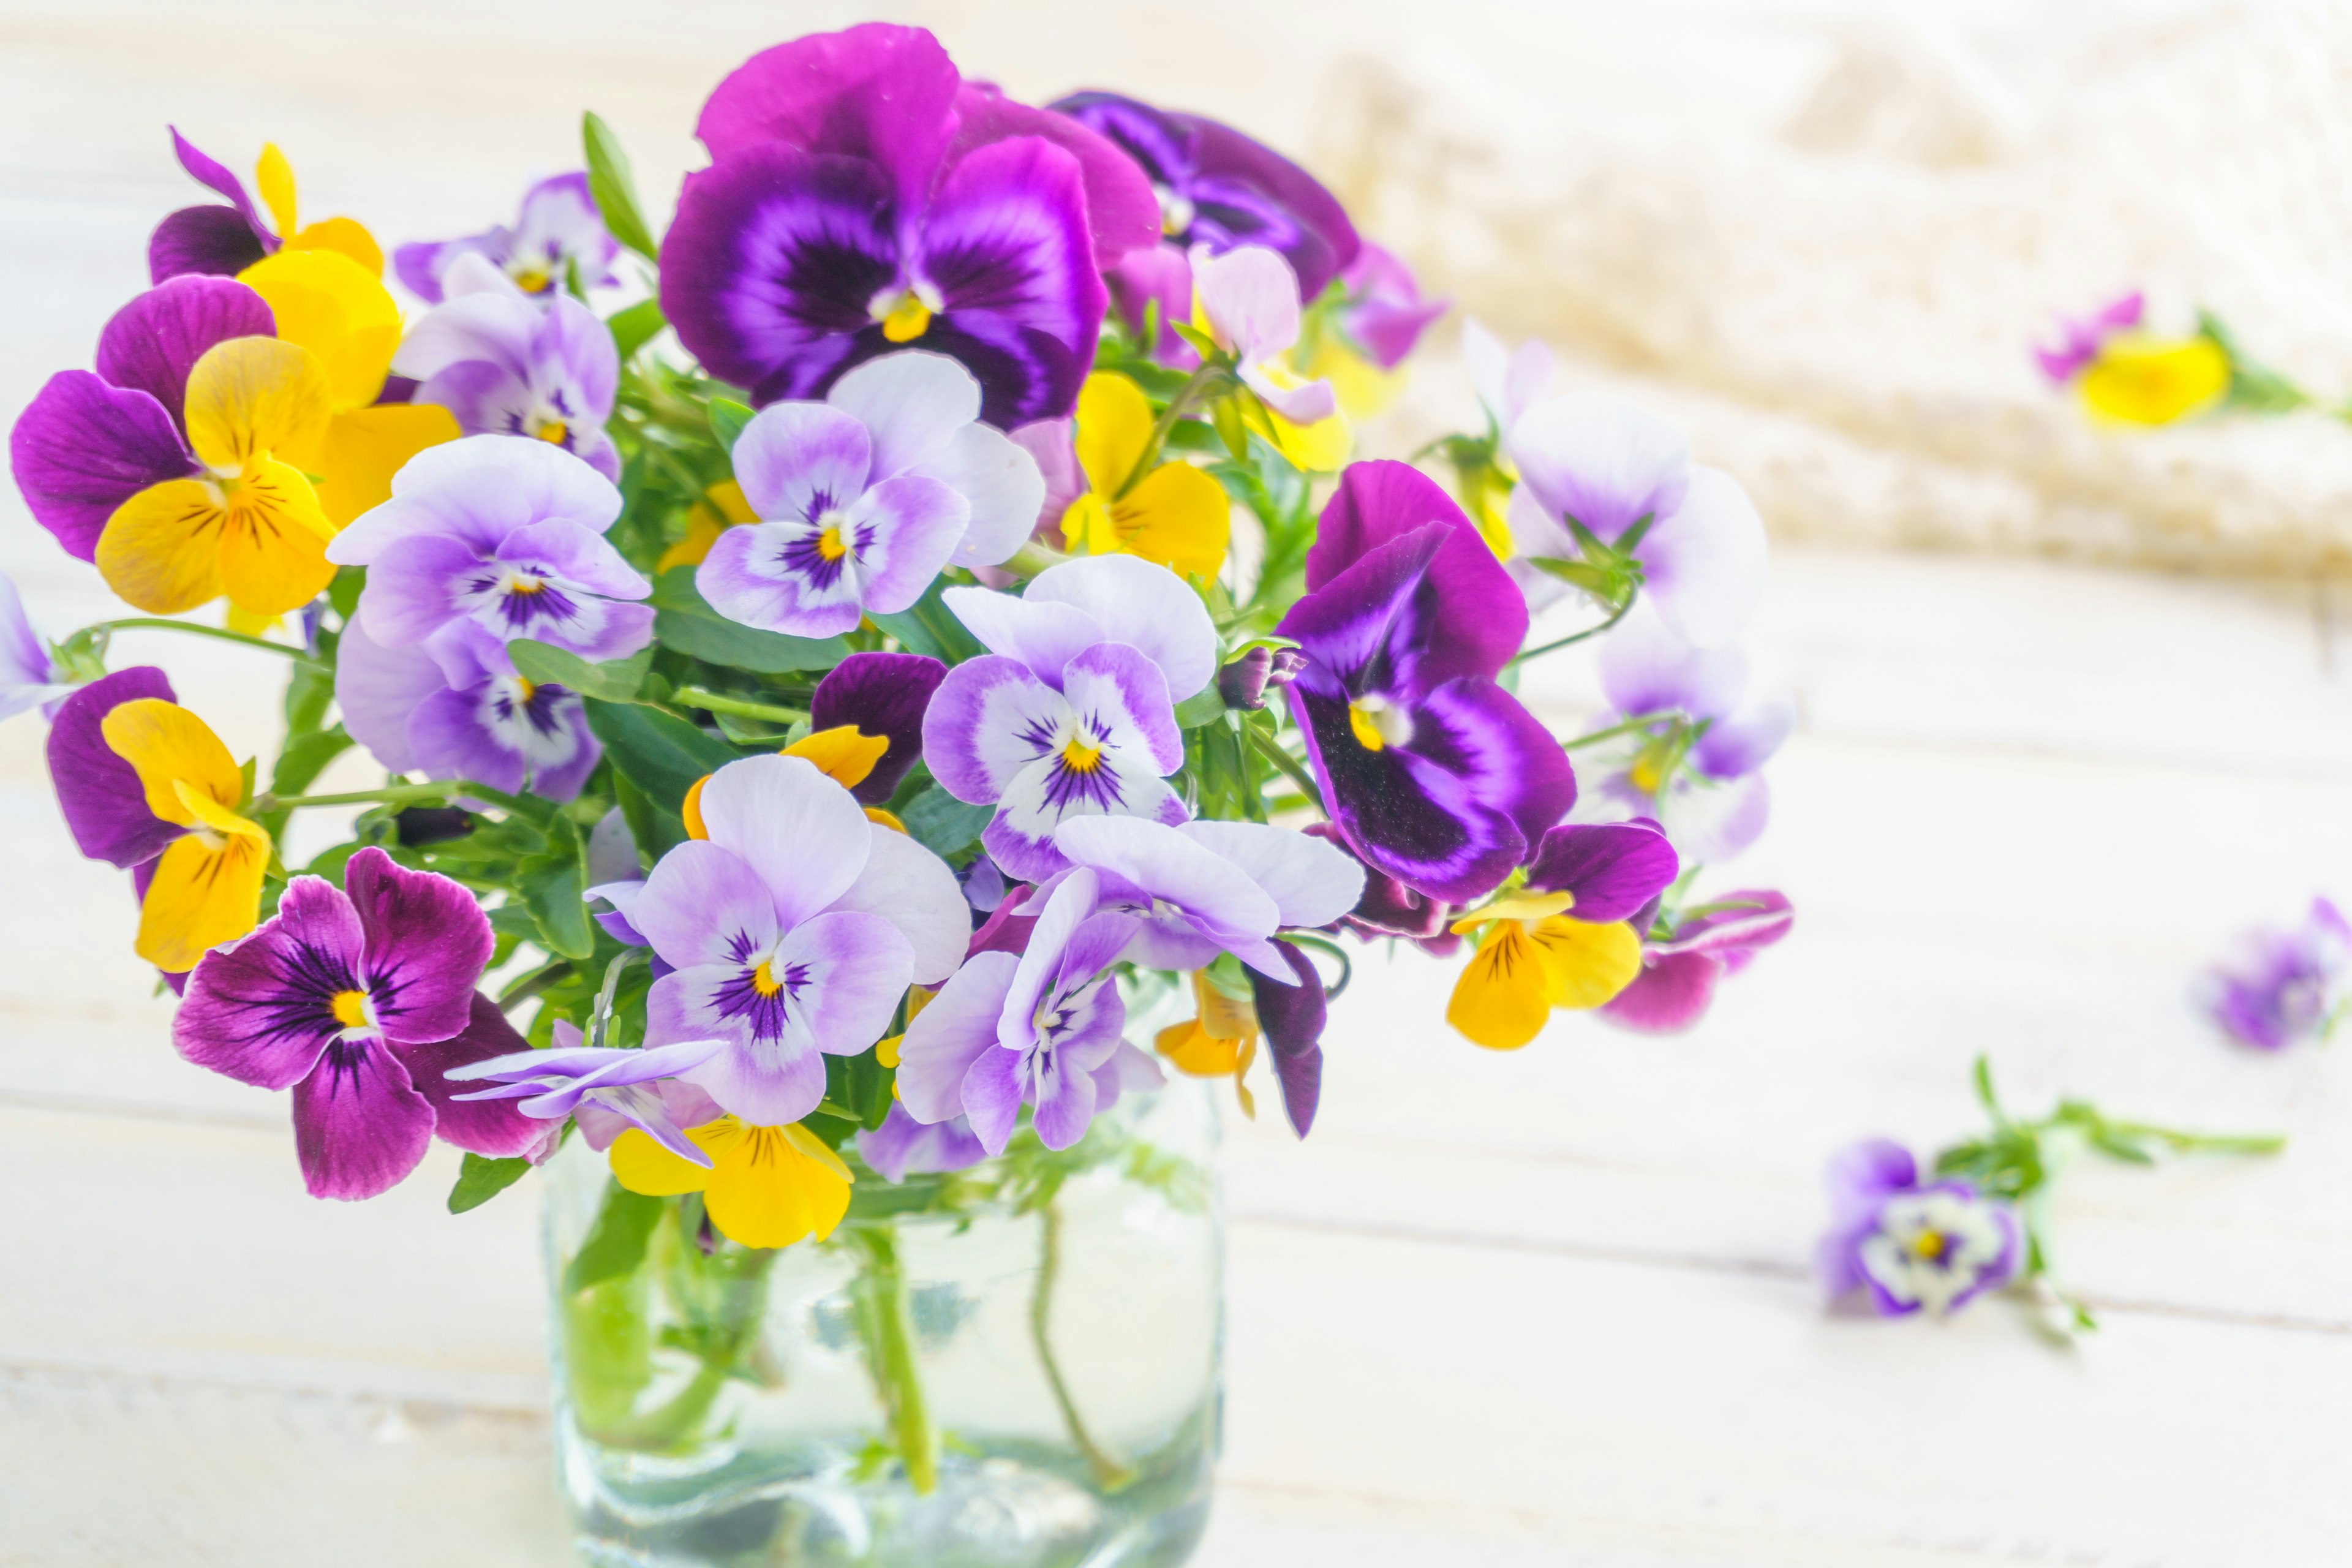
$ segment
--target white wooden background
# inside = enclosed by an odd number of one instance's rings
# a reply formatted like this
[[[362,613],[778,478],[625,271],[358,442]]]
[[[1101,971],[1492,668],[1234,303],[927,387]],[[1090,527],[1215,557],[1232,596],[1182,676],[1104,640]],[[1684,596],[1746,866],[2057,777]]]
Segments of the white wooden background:
[[[2330,1564],[2352,1559],[2343,1458],[2352,1429],[2352,1140],[2341,1111],[2352,1068],[2326,1051],[2262,1059],[2217,1044],[2184,1006],[2195,968],[2238,925],[2291,912],[2352,867],[2352,692],[2342,604],[2312,584],[2210,584],[2029,563],[1780,551],[1753,649],[1801,701],[1805,722],[1773,770],[1774,830],[1723,882],[1786,888],[1800,921],[1690,1037],[1652,1041],[1569,1020],[1516,1056],[1478,1052],[1441,1026],[1449,965],[1369,961],[1335,1017],[1322,1123],[1304,1148],[1273,1127],[1236,1128],[1226,1167],[1232,1259],[1228,1438],[1208,1568],[1286,1564]],[[457,1220],[440,1206],[457,1162],[441,1150],[405,1188],[365,1206],[316,1205],[300,1192],[283,1102],[180,1064],[137,962],[126,878],[76,858],[50,802],[36,719],[0,732],[0,1568],[553,1565],[565,1560],[549,1451],[534,1202],[526,1190]],[[606,109],[658,190],[688,158],[683,132],[708,82],[760,42],[842,19],[844,6],[697,5],[653,29],[617,3],[498,8],[441,0],[414,7],[0,6],[0,413],[10,417],[51,368],[84,363],[103,315],[140,287],[145,229],[191,194],[164,153],[165,117],[236,165],[273,135],[293,157],[311,212],[356,212],[386,239],[460,232],[505,213],[525,173],[562,166],[578,105]],[[2071,1090],[2145,1117],[2292,1133],[2282,1160],[2077,1171],[2055,1210],[2060,1267],[2106,1324],[2076,1352],[2053,1352],[1998,1300],[1943,1326],[1827,1315],[1806,1277],[1824,1156],[1850,1138],[1888,1132],[1927,1147],[1971,1125],[1966,1065],[1982,1050],[2023,1106]],[[1273,105],[1284,66],[1232,46],[1245,8],[1220,1],[1164,38],[1130,16],[1094,31],[1040,29],[1052,6],[908,8],[1014,87],[1208,79],[1224,59]],[[124,638],[125,658],[158,657],[241,754],[269,744],[275,670],[232,648]],[[8,496],[0,557],[53,633],[109,612],[93,574],[53,551]],[[1548,718],[1573,723],[1591,690],[1570,668],[1534,684]]]

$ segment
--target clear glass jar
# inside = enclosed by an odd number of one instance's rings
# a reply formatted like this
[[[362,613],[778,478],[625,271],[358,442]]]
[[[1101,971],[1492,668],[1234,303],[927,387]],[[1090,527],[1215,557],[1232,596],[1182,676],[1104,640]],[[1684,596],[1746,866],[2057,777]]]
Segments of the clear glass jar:
[[[1151,1094],[1126,1097],[1071,1150],[1049,1152],[1024,1128],[1003,1156],[960,1173],[887,1183],[851,1157],[857,1178],[848,1215],[830,1238],[776,1250],[745,1249],[704,1229],[698,1197],[646,1198],[619,1192],[601,1158],[574,1137],[550,1165],[547,1247],[554,1315],[556,1425],[562,1474],[584,1561],[603,1568],[750,1568],[753,1565],[858,1564],[880,1568],[1142,1568],[1184,1562],[1204,1526],[1219,1435],[1223,1225],[1213,1172],[1215,1110],[1203,1084],[1178,1080]]]

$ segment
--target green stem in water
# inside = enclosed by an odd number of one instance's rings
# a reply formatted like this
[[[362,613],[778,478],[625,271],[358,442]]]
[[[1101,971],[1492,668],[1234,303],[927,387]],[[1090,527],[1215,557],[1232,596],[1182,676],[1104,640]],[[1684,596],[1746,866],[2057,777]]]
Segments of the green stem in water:
[[[679,704],[703,710],[790,725],[809,718],[808,712],[803,710],[751,701],[714,693],[698,686],[677,688],[669,700]]]
[[[1087,1462],[1098,1486],[1107,1493],[1115,1493],[1134,1483],[1138,1472],[1111,1457],[1094,1440],[1075,1404],[1053,1348],[1050,1331],[1051,1300],[1060,1268],[1060,1218],[1057,1203],[1048,1202],[1041,1211],[1042,1233],[1038,1273],[1030,1310],[1031,1334],[1054,1397],[1072,1441]]]
[[[181,620],[159,617],[131,617],[96,624],[84,629],[84,633],[110,634],[118,630],[141,629],[167,630],[205,637],[261,649],[303,663],[324,668],[323,662],[316,658],[304,647],[273,642],[224,627],[215,627]]]
[[[882,1403],[891,1441],[917,1494],[929,1495],[937,1487],[940,1441],[929,1415],[917,1359],[910,1295],[894,1229],[885,1224],[856,1226],[848,1237],[861,1257],[861,1273],[855,1288],[869,1367]]]

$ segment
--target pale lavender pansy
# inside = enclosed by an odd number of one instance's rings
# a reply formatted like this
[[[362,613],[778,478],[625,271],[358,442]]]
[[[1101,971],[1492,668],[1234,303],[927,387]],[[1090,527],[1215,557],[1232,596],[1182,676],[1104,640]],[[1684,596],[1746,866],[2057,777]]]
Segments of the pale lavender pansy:
[[[1398,256],[1368,240],[1338,276],[1344,296],[1333,314],[1334,324],[1366,360],[1384,370],[1392,370],[1412,353],[1425,331],[1450,308],[1449,300],[1423,299],[1412,270]]]
[[[243,941],[209,952],[197,965],[173,1023],[173,1043],[186,1059],[254,1086],[292,1089],[297,1145],[307,1184],[315,1196],[357,1200],[386,1191],[415,1168],[433,1136],[487,1157],[513,1157],[534,1149],[548,1130],[508,1105],[462,1103],[446,1074],[473,1062],[517,1051],[525,1045],[495,1004],[474,990],[494,941],[488,920],[471,893],[445,877],[402,868],[372,846],[350,858],[342,889],[310,875],[291,879],[273,918]]]
[[[982,952],[971,957],[909,1026],[900,1044],[897,1085],[901,1102],[917,1121],[934,1124],[961,1114],[991,1155],[1003,1151],[1024,1103],[1034,1107],[1034,1127],[1047,1149],[1066,1149],[1085,1134],[1100,1100],[1095,1074],[1117,1057],[1125,1023],[1125,1005],[1110,969],[1140,924],[1131,915],[1098,910],[1097,876],[1083,868],[1065,879],[1047,900],[1023,952]]]
[[[709,776],[698,801],[708,837],[676,846],[657,863],[625,910],[630,921],[674,972],[655,982],[647,1002],[647,1039],[656,1045],[717,1037],[727,1043],[719,1054],[682,1076],[708,1090],[724,1109],[762,1126],[796,1121],[815,1109],[824,1091],[824,1055],[862,1052],[885,1033],[909,984],[944,981],[961,959],[971,921],[952,871],[909,837],[870,822],[848,792],[802,758],[765,755],[731,763]]]
[[[1538,605],[1557,596],[1530,558],[1577,560],[1580,547],[1562,520],[1572,518],[1604,544],[1616,547],[1640,524],[1640,535],[1627,549],[1643,569],[1643,592],[1676,635],[1698,647],[1718,647],[1738,637],[1760,597],[1767,551],[1763,523],[1743,490],[1728,475],[1691,463],[1684,438],[1670,426],[1628,405],[1596,396],[1571,395],[1540,401],[1519,415],[1509,429],[1506,446],[1521,479],[1507,510],[1517,556],[1513,571]]]
[[[2021,1261],[2022,1234],[2011,1205],[1984,1196],[1964,1180],[1925,1182],[1910,1152],[1887,1140],[1871,1140],[1843,1152],[1830,1164],[1827,1178],[1832,1226],[1821,1243],[1817,1262],[1823,1285],[1833,1300],[1866,1286],[1874,1310],[1893,1317],[1925,1311],[1942,1317],[2015,1277]]]
[[[1045,489],[1034,458],[1000,431],[980,423],[981,384],[962,364],[944,354],[909,351],[869,361],[838,378],[824,402],[773,403],[752,417],[739,435],[732,455],[737,479],[759,522],[725,530],[696,573],[697,587],[716,610],[739,623],[791,635],[823,637],[853,629],[865,613],[893,614],[911,606],[945,565],[994,565],[1019,549],[1037,517]]]
[[[961,1115],[929,1125],[914,1119],[902,1103],[893,1102],[881,1126],[856,1133],[856,1152],[867,1165],[889,1182],[900,1183],[909,1174],[947,1173],[966,1169],[987,1157],[987,1152]]]
[[[2352,992],[2352,925],[2328,899],[2316,898],[2300,925],[2284,930],[2267,928],[2246,932],[2199,983],[2195,997],[2201,1011],[2232,1038],[2247,1046],[2273,1051],[2299,1042],[2326,1038]]]
[[[58,679],[58,673],[47,646],[30,623],[13,582],[0,574],[0,721],[38,706],[58,702],[73,689],[70,684]]]
[[[620,478],[619,456],[604,426],[612,415],[619,373],[618,353],[611,331],[579,300],[562,293],[534,302],[483,257],[460,257],[446,275],[447,299],[409,325],[392,363],[393,373],[419,382],[410,401],[446,407],[466,435],[497,434],[533,437],[577,456],[611,481]]]
[[[478,639],[445,644],[446,665],[421,647],[385,647],[356,618],[341,635],[335,689],[347,731],[393,773],[420,773],[431,779],[466,779],[509,794],[526,791],[562,802],[575,797],[602,754],[578,696],[561,685],[531,682],[516,674],[500,644]]]
[[[583,173],[574,172],[540,181],[525,193],[515,226],[496,226],[479,234],[448,241],[407,243],[396,248],[393,260],[394,274],[416,297],[436,305],[451,291],[446,280],[461,258],[474,257],[499,269],[521,293],[542,299],[558,298],[574,270],[583,289],[615,284],[612,268],[621,247],[604,227]]]
[[[1330,417],[1338,409],[1336,395],[1328,380],[1304,381],[1287,363],[1286,355],[1300,338],[1301,312],[1297,279],[1281,255],[1262,247],[1244,246],[1214,257],[1197,247],[1190,258],[1197,305],[1218,345],[1234,354],[1239,378],[1268,406],[1294,424],[1307,425]]]
[[[1173,824],[1190,816],[1165,779],[1182,764],[1182,744],[1172,705],[1203,688],[1215,674],[1217,647],[1215,631],[1199,597],[1166,567],[1129,555],[1104,555],[1064,563],[1036,576],[1021,598],[982,588],[949,588],[942,598],[990,653],[954,668],[934,695],[924,722],[924,755],[938,783],[959,799],[999,807],[982,841],[1004,873],[1023,880],[1041,880],[1067,864],[1052,844],[1053,830],[1067,817],[1089,815],[1139,816]]]
[[[457,1081],[493,1080],[493,1087],[454,1097],[459,1101],[513,1100],[520,1114],[542,1121],[574,1117],[586,1135],[593,1130],[605,1135],[600,1142],[591,1136],[592,1148],[608,1148],[615,1125],[637,1128],[688,1162],[708,1168],[710,1156],[684,1134],[687,1128],[719,1119],[719,1111],[699,1090],[688,1089],[687,1099],[709,1106],[709,1115],[680,1122],[673,1113],[674,1095],[666,1100],[662,1081],[704,1063],[726,1046],[722,1039],[709,1038],[640,1048],[585,1047],[580,1029],[567,1019],[553,1024],[553,1046],[487,1058],[448,1070],[445,1076]]]

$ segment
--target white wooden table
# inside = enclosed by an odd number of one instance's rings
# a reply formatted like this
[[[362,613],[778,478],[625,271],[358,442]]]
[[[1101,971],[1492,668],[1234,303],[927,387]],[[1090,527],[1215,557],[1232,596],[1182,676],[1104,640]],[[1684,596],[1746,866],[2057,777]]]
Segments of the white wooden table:
[[[1368,959],[1334,1019],[1323,1121],[1303,1148],[1274,1126],[1236,1127],[1227,1164],[1231,1264],[1228,1449],[1204,1565],[2206,1563],[2318,1566],[2352,1558],[2342,1456],[2352,1433],[2352,1138],[2343,1124],[2352,1067],[2326,1051],[2262,1059],[2217,1044],[2184,1005],[2193,972],[2233,928],[2352,884],[2352,701],[2341,605],[2309,586],[2220,585],[2028,563],[1781,550],[1753,650],[1803,703],[1804,725],[1773,770],[1774,828],[1717,886],[1780,885],[1800,919],[1689,1037],[1645,1040],[1570,1019],[1515,1056],[1476,1051],[1440,1023],[1451,966]],[[549,1450],[534,1200],[526,1189],[460,1219],[441,1211],[456,1160],[440,1149],[409,1185],[363,1206],[317,1205],[300,1192],[283,1102],[180,1064],[137,962],[126,879],[76,857],[50,804],[35,719],[0,727],[0,1568],[555,1565],[565,1559]],[[780,30],[837,20],[846,7],[699,7],[622,49],[612,4],[499,14],[472,50],[446,41],[461,6],[410,14],[257,6],[236,25],[186,7],[12,7],[0,21],[0,216],[10,307],[0,318],[0,411],[11,416],[49,369],[83,361],[103,314],[139,286],[145,228],[189,193],[157,153],[166,114],[236,163],[267,133],[289,147],[314,212],[362,211],[388,239],[502,216],[527,169],[561,166],[577,105],[606,109],[651,167],[682,167],[690,108],[716,70]],[[1853,1137],[1886,1132],[1927,1147],[1971,1125],[1967,1063],[1982,1050],[2023,1107],[2075,1090],[2123,1113],[2294,1135],[2281,1160],[2077,1171],[2055,1207],[2059,1267],[2105,1322],[2078,1351],[2054,1352],[1999,1300],[1945,1326],[1829,1316],[1806,1277],[1823,1158]],[[275,672],[184,638],[167,648],[180,691],[244,752],[269,744]],[[0,555],[53,632],[108,612],[92,574],[50,551],[8,498]],[[1090,68],[1065,38],[1021,85],[1135,78],[1151,51],[1122,33]],[[1571,724],[1591,692],[1570,668],[1530,683],[1548,717]],[[1179,64],[1214,40],[1172,37]]]

